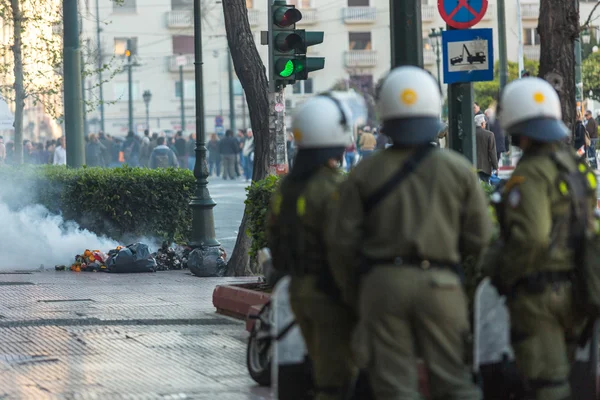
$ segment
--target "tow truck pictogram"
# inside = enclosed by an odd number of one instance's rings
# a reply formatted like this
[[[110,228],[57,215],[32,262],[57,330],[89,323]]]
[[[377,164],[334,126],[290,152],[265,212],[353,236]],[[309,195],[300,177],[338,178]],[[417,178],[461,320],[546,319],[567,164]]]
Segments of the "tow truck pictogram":
[[[474,55],[470,53],[467,47],[463,44],[462,54],[459,56],[453,58],[452,57],[450,61],[452,65],[463,63],[465,51],[467,54],[467,62],[472,65],[474,62],[478,62],[482,64],[486,61],[486,56],[484,52],[476,52]]]

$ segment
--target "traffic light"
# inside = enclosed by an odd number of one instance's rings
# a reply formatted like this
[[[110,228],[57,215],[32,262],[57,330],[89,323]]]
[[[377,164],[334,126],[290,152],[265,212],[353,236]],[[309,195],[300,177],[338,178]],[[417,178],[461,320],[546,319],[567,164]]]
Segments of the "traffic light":
[[[324,69],[325,58],[306,57],[307,47],[322,43],[324,38],[324,32],[308,32],[296,29],[296,23],[302,19],[302,13],[292,5],[287,5],[285,1],[276,0],[272,2],[269,0],[269,29],[268,38],[271,74],[270,78],[276,87],[281,85],[292,84],[297,80],[307,80],[309,72]]]

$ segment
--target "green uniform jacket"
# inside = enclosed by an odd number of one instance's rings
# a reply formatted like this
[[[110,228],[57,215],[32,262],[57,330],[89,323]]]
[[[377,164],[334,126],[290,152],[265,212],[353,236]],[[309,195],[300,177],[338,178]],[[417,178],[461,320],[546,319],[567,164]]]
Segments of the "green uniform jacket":
[[[503,228],[505,243],[497,252],[491,251],[486,257],[485,264],[497,265],[498,270],[490,272],[500,278],[501,284],[511,287],[520,279],[539,271],[566,271],[573,268],[573,254],[568,245],[568,238],[570,222],[565,216],[568,212],[570,205],[570,197],[559,190],[560,172],[555,162],[551,157],[552,153],[572,171],[576,171],[578,167],[575,153],[569,149],[560,148],[555,144],[548,144],[531,151],[526,151],[503,190],[501,208],[498,214],[499,222]],[[596,195],[590,190],[590,209],[595,209]]]
[[[301,182],[295,181],[287,177],[283,179],[279,188],[272,200],[267,222],[267,241],[273,257],[273,267],[280,271],[295,274],[292,270],[295,266],[309,273],[318,274],[329,268],[325,248],[324,235],[325,227],[329,219],[326,206],[331,202],[331,197],[339,184],[345,177],[337,171],[327,167],[323,167],[308,180]]]
[[[358,284],[358,271],[363,255],[371,259],[392,259],[396,257],[417,257],[433,261],[457,264],[467,255],[478,256],[489,241],[491,229],[486,198],[473,168],[464,157],[452,151],[433,150],[408,177],[372,210],[365,211],[363,204],[367,197],[384,185],[403,165],[412,150],[390,148],[362,161],[349,175],[349,179],[340,185],[338,199],[332,203],[331,219],[326,236],[332,272],[346,302],[355,306]]]

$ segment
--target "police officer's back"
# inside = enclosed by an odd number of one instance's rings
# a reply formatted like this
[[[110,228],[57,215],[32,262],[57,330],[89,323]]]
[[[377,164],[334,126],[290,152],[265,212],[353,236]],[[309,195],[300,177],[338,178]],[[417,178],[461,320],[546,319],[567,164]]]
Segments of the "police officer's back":
[[[487,243],[490,231],[485,198],[472,166],[458,153],[429,148],[441,129],[440,114],[441,95],[436,82],[427,72],[415,67],[402,67],[392,71],[382,85],[377,104],[387,134],[395,145],[362,162],[340,187],[340,195],[334,212],[335,222],[328,231],[327,238],[333,272],[347,302],[357,305],[360,319],[353,344],[360,367],[366,369],[377,399],[419,399],[416,360],[421,355],[427,362],[432,399],[480,399],[480,391],[474,384],[467,364],[469,329],[467,304],[460,277],[460,261],[468,254],[478,255]]]
[[[569,347],[574,348],[583,320],[581,311],[574,305],[571,279],[576,257],[573,246],[571,205],[575,193],[570,181],[571,177],[580,175],[583,189],[580,194],[588,208],[587,215],[592,216],[596,196],[590,185],[596,185],[594,176],[572,150],[560,143],[570,133],[561,120],[561,104],[558,96],[550,84],[539,78],[525,78],[509,84],[502,93],[500,116],[502,126],[511,136],[513,144],[523,149],[523,155],[497,201],[497,215],[502,231],[502,239],[492,247],[485,258],[485,264],[501,292],[506,295],[511,318],[511,338],[519,371],[525,383],[529,398],[541,400],[560,400],[572,398],[568,380],[571,358]]]
[[[309,100],[299,108],[293,120],[293,131],[298,151],[290,174],[284,178],[273,200],[268,221],[268,241],[273,257],[273,267],[291,274],[290,297],[291,306],[304,338],[313,364],[316,400],[339,400],[349,390],[356,373],[350,349],[350,336],[356,321],[354,312],[342,302],[331,276],[323,234],[329,219],[327,208],[338,185],[344,179],[338,169],[346,147],[353,141],[349,117],[350,113],[338,100],[330,96],[318,96]]]

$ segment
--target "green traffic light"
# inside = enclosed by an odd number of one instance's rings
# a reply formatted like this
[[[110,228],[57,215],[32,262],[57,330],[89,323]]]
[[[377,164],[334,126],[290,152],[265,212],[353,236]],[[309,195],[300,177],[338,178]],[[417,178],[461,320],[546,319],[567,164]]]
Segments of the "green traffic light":
[[[286,63],[284,69],[278,74],[282,77],[290,77],[294,72],[294,64],[292,60],[288,60]]]

